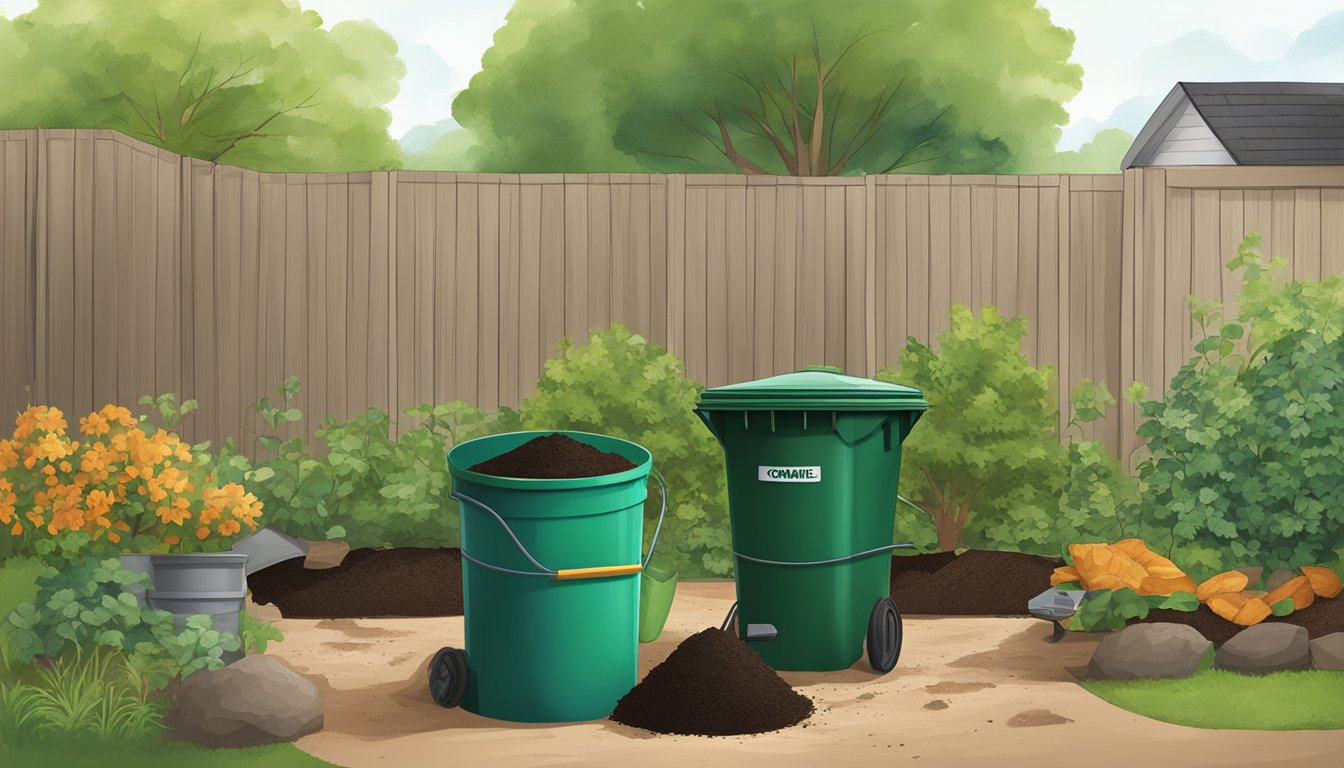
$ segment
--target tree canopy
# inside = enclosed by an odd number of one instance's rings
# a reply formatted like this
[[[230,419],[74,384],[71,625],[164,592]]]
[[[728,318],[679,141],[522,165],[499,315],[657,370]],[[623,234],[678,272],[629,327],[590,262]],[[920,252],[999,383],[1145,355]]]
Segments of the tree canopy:
[[[839,172],[1013,172],[1050,158],[1067,114],[1062,107],[1081,87],[1081,68],[1069,62],[1074,38],[1031,0],[986,3],[975,0],[847,0],[843,13],[812,0],[586,0],[518,0],[483,58],[483,68],[454,102],[454,118],[474,134],[471,161],[480,170],[508,172],[584,171],[797,172],[788,161],[811,163],[810,172],[831,172],[842,157]]]
[[[121,2],[117,0],[41,0],[34,10],[10,20],[0,17],[0,81],[7,85],[0,103],[0,127],[111,128],[185,155],[270,171],[319,171],[393,168],[400,164],[401,152],[388,133],[391,116],[384,106],[395,97],[404,71],[394,39],[370,22],[342,22],[324,31],[321,18],[290,0],[233,0],[227,3],[182,2]]]

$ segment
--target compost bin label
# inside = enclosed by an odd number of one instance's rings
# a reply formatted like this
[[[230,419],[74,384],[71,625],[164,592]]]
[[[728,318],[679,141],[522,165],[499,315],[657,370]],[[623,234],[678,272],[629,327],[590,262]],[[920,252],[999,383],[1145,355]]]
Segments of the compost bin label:
[[[758,466],[758,480],[765,482],[810,483],[821,483],[821,466],[800,466],[790,467]]]

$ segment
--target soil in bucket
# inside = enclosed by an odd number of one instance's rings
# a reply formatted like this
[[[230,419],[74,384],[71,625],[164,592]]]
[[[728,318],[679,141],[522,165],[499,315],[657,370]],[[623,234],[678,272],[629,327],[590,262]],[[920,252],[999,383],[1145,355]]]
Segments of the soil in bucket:
[[[812,714],[814,706],[811,700],[793,690],[757,653],[736,637],[717,628],[711,627],[687,638],[660,664],[649,672],[645,679],[619,701],[611,717],[616,722],[664,734],[720,736],[763,733],[784,728],[800,722]]]
[[[592,477],[617,473],[632,469],[637,466],[619,454],[605,452],[562,434],[552,434],[537,437],[505,453],[472,466],[471,471],[495,476],[538,479],[550,479]]]

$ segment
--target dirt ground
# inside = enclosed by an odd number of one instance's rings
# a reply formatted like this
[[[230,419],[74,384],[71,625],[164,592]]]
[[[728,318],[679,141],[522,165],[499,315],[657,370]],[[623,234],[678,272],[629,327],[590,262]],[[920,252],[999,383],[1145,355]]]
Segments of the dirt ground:
[[[784,674],[785,679],[817,702],[817,712],[801,726],[757,736],[715,737],[662,736],[604,721],[557,725],[514,725],[436,706],[427,693],[424,668],[433,652],[443,645],[463,646],[463,619],[458,618],[279,620],[287,639],[271,651],[316,682],[325,697],[326,729],[298,742],[299,747],[324,760],[346,767],[475,765],[512,766],[788,766],[912,764],[922,766],[1045,766],[1078,763],[1089,767],[1153,765],[1214,766],[1338,766],[1344,751],[1344,731],[1254,732],[1192,729],[1149,720],[1111,706],[1072,682],[1071,673],[1084,667],[1098,639],[1074,634],[1055,646],[1044,642],[1050,627],[1039,620],[966,617],[906,617],[903,651],[897,669],[883,677],[872,672],[863,659],[845,672]],[[641,646],[640,675],[661,661],[688,635],[721,622],[733,599],[732,582],[680,584],[667,628],[658,642]]]

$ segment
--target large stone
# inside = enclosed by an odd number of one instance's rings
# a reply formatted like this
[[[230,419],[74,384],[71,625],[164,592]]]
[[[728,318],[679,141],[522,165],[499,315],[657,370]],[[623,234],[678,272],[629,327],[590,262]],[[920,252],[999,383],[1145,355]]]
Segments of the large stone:
[[[1279,586],[1297,576],[1300,575],[1294,571],[1280,568],[1274,571],[1267,577],[1264,586],[1265,592],[1271,592]]]
[[[319,693],[313,684],[276,659],[263,655],[251,655],[219,670],[201,672],[191,676],[176,689],[167,721],[176,738],[211,747],[239,747],[288,742],[321,729],[323,725],[323,709]]]
[[[1329,670],[1344,670],[1344,632],[1338,632],[1311,641],[1310,645],[1312,664],[1316,669]]]
[[[1311,667],[1311,652],[1308,633],[1305,628],[1285,623],[1258,624],[1241,631],[1221,646],[1216,653],[1214,663],[1215,668],[1232,670],[1245,674],[1266,674],[1277,671],[1305,669]]]
[[[350,551],[350,546],[345,540],[307,541],[307,553],[304,563],[304,569],[327,569],[339,566]]]
[[[1160,622],[1131,625],[1104,638],[1095,650],[1089,665],[1087,675],[1089,679],[1126,680],[1140,678],[1173,678],[1186,677],[1194,672],[1212,644],[1196,630],[1181,624]]]

